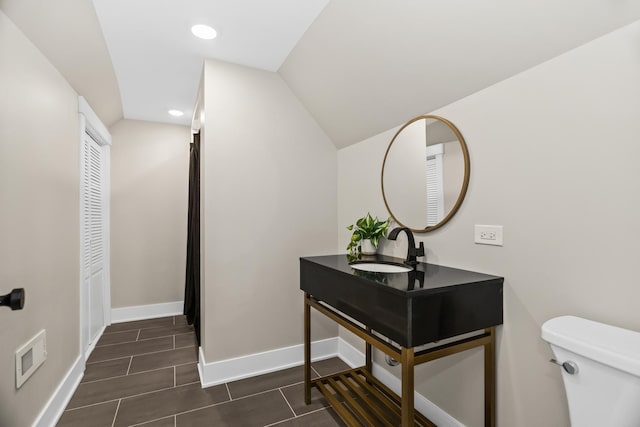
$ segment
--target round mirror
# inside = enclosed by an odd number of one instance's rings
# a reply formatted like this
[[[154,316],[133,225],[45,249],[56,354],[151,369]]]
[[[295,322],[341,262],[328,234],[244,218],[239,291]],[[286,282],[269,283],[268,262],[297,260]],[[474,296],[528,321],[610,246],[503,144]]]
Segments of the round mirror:
[[[381,180],[384,202],[390,214],[397,223],[410,229],[415,232],[426,232],[434,230],[445,224],[456,212],[464,199],[468,185],[470,168],[468,149],[460,132],[452,123],[442,117],[431,115],[424,115],[412,119],[400,128],[391,141],[384,157]]]

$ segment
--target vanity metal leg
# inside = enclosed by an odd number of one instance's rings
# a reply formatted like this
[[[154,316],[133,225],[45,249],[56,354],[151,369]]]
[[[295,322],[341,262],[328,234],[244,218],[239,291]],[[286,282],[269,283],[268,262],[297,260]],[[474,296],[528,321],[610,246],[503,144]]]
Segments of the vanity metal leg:
[[[311,404],[311,354],[310,321],[310,315],[309,294],[305,292],[304,301],[304,382],[305,404]]]
[[[496,410],[495,397],[496,393],[495,374],[495,347],[496,339],[495,326],[484,330],[490,335],[489,342],[484,345],[484,383],[485,387],[484,392],[485,408],[485,427],[495,427],[496,421]]]
[[[402,376],[401,414],[401,426],[404,427],[414,426],[414,348],[401,348]]]
[[[367,341],[365,341],[366,345],[365,346],[365,366],[368,372],[372,374],[372,345]],[[366,327],[366,329],[367,333],[371,334],[372,332],[371,328],[370,327]]]

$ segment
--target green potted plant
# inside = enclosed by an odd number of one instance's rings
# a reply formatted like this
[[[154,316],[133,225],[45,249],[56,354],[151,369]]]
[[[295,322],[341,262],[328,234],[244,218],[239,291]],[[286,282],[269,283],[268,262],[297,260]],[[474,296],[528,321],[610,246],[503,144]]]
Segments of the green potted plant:
[[[377,217],[373,218],[369,213],[364,217],[359,219],[353,224],[346,228],[353,231],[350,242],[347,247],[350,256],[365,255],[375,255],[380,239],[386,236],[390,224],[391,218],[381,222]]]

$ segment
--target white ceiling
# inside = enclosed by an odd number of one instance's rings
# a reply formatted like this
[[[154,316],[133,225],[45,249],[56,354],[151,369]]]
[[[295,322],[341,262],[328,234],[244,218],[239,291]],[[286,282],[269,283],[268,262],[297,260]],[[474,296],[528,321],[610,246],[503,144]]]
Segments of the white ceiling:
[[[55,0],[0,0],[0,8],[11,18],[89,103],[108,126],[122,117],[189,125],[204,58],[213,58],[278,72],[338,147],[347,146],[398,125],[419,114],[428,113],[543,62],[640,18],[640,0],[404,0],[384,1],[358,0]],[[194,38],[189,31],[194,23],[207,23],[218,29],[219,37],[210,42]],[[177,120],[166,113],[171,107],[184,110],[186,116]]]
[[[125,118],[173,123],[190,124],[204,58],[213,58],[272,71],[276,71],[313,21],[330,0],[185,0],[92,0],[111,56],[120,89]],[[219,36],[213,40],[196,39],[189,30],[195,23],[214,26]],[[186,112],[182,118],[173,118],[166,113],[170,109],[178,109]]]

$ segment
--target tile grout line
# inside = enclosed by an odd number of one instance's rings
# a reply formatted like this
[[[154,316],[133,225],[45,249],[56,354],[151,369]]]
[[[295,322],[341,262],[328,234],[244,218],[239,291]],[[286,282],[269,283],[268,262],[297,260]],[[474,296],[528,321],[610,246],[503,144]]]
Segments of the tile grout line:
[[[174,389],[176,386],[176,367],[174,364],[173,368],[174,384]]]
[[[143,342],[156,340],[158,341],[162,340],[166,341],[166,338],[170,337],[170,335],[167,336],[154,338],[146,339],[138,341],[131,341],[119,343],[111,344],[104,345],[96,348],[103,348],[116,346],[121,345],[136,343],[141,343]],[[94,362],[88,362],[91,363],[96,363]]]
[[[228,388],[228,383],[225,383],[225,386],[229,397],[229,401],[233,400],[232,396],[231,395],[229,387]]]
[[[112,346],[122,344],[127,344],[131,343],[136,342],[135,340],[133,341],[124,341],[115,343],[107,344],[99,344],[101,345],[96,344],[95,348],[99,348]]]
[[[130,358],[129,364],[125,376],[129,375],[129,373],[132,362],[134,356],[132,355]]]
[[[277,421],[273,423],[263,426],[266,427],[271,427],[287,421],[288,421],[301,418],[314,413],[322,411],[327,410],[327,407],[323,407],[315,410],[310,411],[299,416],[295,416],[284,420]]]
[[[176,325],[174,326],[161,326],[153,328],[149,328],[135,329],[127,330],[112,332],[103,332],[102,336],[103,335],[110,335],[121,334],[130,333],[135,331],[139,331],[146,329],[146,330],[161,329],[166,328],[175,329],[175,326],[180,326],[180,325]],[[186,334],[192,332],[183,332],[180,334]],[[189,325],[181,325],[183,327],[189,327]],[[153,337],[153,338],[157,338],[158,337]],[[167,336],[169,335],[165,335],[163,336]],[[147,339],[151,339],[151,338],[147,338]]]
[[[181,335],[185,335],[194,334],[196,333],[192,330],[188,332],[181,332],[178,334],[175,333],[177,331],[172,331],[173,333],[167,332],[167,335],[158,335],[157,337],[153,337],[140,339],[140,337],[142,330],[139,330],[135,340],[131,341],[126,341],[116,342],[109,344],[96,344],[96,348],[103,347],[111,347],[115,345],[126,344],[130,344],[133,342],[139,342],[155,340],[172,336]],[[134,332],[132,331],[126,331],[129,332]],[[114,333],[119,333],[118,331]],[[94,363],[96,362],[91,362]]]
[[[185,315],[171,315],[169,316],[151,317],[151,318],[135,320],[119,322],[115,322],[109,325],[114,327],[117,325],[123,327],[128,327],[129,323],[132,329],[120,331],[108,332],[106,333],[114,333],[133,330],[137,329],[141,329],[140,325],[145,325],[146,321],[146,326],[142,327],[142,329],[148,329],[162,327],[166,325],[161,324],[165,322],[172,325],[177,325],[176,317],[182,317]],[[158,327],[157,323],[161,323]]]
[[[69,411],[74,411],[74,410],[86,408],[106,403],[113,402],[119,400],[123,400],[135,397],[146,395],[153,393],[165,391],[175,388],[173,387],[165,387],[159,389],[145,392],[133,395],[123,396],[111,399],[90,404],[73,408],[67,409]],[[185,384],[184,386],[193,384],[195,383]],[[183,386],[178,386],[181,387]]]
[[[168,415],[158,418],[156,418],[138,423],[132,424],[127,427],[141,427],[162,420],[169,418],[173,418],[174,420],[174,427],[177,422],[177,415],[173,414],[175,415]]]
[[[107,403],[115,402],[116,401],[121,399],[119,398],[115,398],[113,399],[85,405],[73,408],[65,408],[64,412],[72,412],[77,410],[84,409],[95,406]]]
[[[199,379],[198,381],[195,381],[183,384],[176,386],[177,387],[189,385],[196,384],[200,384],[200,383]]]
[[[103,362],[113,361],[114,360],[121,359],[132,356],[140,356],[154,354],[169,351],[177,350],[177,349],[173,349],[168,349],[160,350],[144,353],[137,353],[132,355],[128,355],[117,357],[116,357],[109,359],[100,360],[92,362],[88,362],[87,365],[92,364]],[[192,347],[190,346],[196,347],[194,346],[190,344],[190,345],[183,347],[179,347],[178,349],[182,349]],[[143,339],[142,341],[138,341],[140,342],[144,341]]]
[[[195,347],[193,344],[191,344],[184,346],[175,348],[175,350],[187,348],[192,347],[192,346]]]
[[[175,351],[176,347],[176,339],[174,334],[173,336],[173,348]]]
[[[132,327],[131,329],[127,329],[112,331],[106,331],[106,329],[103,333],[103,335],[110,335],[114,334],[131,332],[139,330],[140,329],[142,329],[138,327]],[[166,326],[158,326],[155,328],[168,327]],[[152,328],[143,328],[146,329],[154,329]]]
[[[176,413],[175,416],[189,413],[213,407],[222,405],[240,400],[241,400],[259,395],[264,394],[278,390],[279,389],[275,388],[261,392],[255,393],[251,395],[245,396],[230,400],[216,403],[180,412]],[[196,384],[195,382],[191,384]]]
[[[258,392],[244,396],[236,398],[230,400],[235,400],[242,399],[248,397],[250,397],[264,393],[277,390],[281,388],[287,388],[304,383],[304,380],[300,381],[299,381],[292,383],[283,385],[266,390]],[[327,375],[332,375],[333,373],[342,372],[338,370]],[[229,390],[228,383],[224,383],[227,388],[228,392]],[[321,376],[313,369],[320,378]],[[229,396],[231,399],[231,394],[229,391]],[[253,378],[255,377],[251,377],[249,378]],[[239,380],[237,381],[241,381],[243,380]]]
[[[139,339],[131,341],[125,341],[116,343],[108,344],[96,345],[96,348],[110,347],[118,345],[129,344],[137,342],[143,342],[164,338],[166,338],[170,336],[183,335],[188,335],[194,333],[192,332],[186,332],[184,333],[171,335],[171,334],[155,337],[143,339]],[[89,362],[92,363],[97,363],[95,362]]]
[[[154,369],[152,369],[140,371],[130,373],[130,375],[134,375],[152,372],[171,368],[175,366],[183,366],[193,364],[197,364],[197,360],[193,361],[179,364],[175,365],[169,365],[161,367]],[[100,380],[95,380],[98,381]]]
[[[317,370],[312,366],[311,365],[311,369],[316,373],[317,376],[318,374],[318,377],[322,377],[321,376]]]
[[[119,408],[121,403],[121,399],[119,399],[118,402],[112,423],[111,427],[114,427],[116,418],[118,413]]]
[[[238,397],[230,400],[235,401],[247,398],[252,397],[271,392],[278,390],[279,390],[280,387],[276,387],[271,389],[258,392],[244,396]],[[292,385],[296,385],[301,383],[297,383],[289,385],[285,386],[281,386],[284,388],[289,387]],[[209,406],[214,406],[223,403],[227,403],[225,402],[219,402],[219,403],[211,405]]]
[[[230,400],[237,400],[255,396],[261,394],[273,391],[278,390],[281,388],[287,388],[305,383],[303,381],[293,383],[284,385],[270,389],[254,393],[244,396],[238,397]],[[227,390],[229,390],[228,386],[227,386]],[[228,384],[226,382],[225,385],[227,385]],[[229,393],[229,394],[231,398],[231,394]]]
[[[177,415],[174,415],[174,427],[177,427]]]
[[[157,340],[177,335],[183,335],[194,334],[194,331],[184,332],[177,334],[173,330],[172,333],[168,331],[166,335],[162,335],[154,337],[139,339],[140,333],[141,335],[141,330],[139,330],[136,340],[128,341],[124,341],[115,343],[98,345],[97,344],[96,348],[105,347],[110,347],[118,345],[134,343],[135,342],[144,342],[153,340]]]
[[[295,418],[297,415],[293,409],[291,405],[288,401],[281,388],[278,389],[283,398],[287,404],[287,405],[293,414]]]
[[[130,328],[132,329],[125,329],[113,331],[109,331],[105,330],[106,331],[102,333],[104,334],[111,334],[129,332],[141,329],[154,329],[166,327],[175,326],[174,324],[169,323],[165,324],[164,324],[141,327],[140,326],[132,325]],[[119,324],[121,323],[115,323],[111,325],[110,326],[120,325]],[[151,320],[156,320],[154,319],[148,319]],[[159,319],[163,319],[161,318],[156,318]]]
[[[81,384],[88,384],[118,378],[126,377],[129,373],[122,375],[118,375],[110,377],[102,378],[84,382]],[[166,366],[164,367],[131,373],[131,375],[138,374],[147,373],[151,372],[170,368],[172,366]],[[176,367],[180,366],[184,366],[193,364],[197,364],[197,361],[190,362],[180,363],[173,366],[177,366]],[[132,358],[135,356],[130,356],[127,358]]]
[[[164,388],[147,392],[140,393],[140,394],[111,399],[103,402],[94,403],[79,407],[70,409],[65,409],[65,411],[74,411],[78,409],[81,409],[106,403],[112,402],[121,399],[119,400],[127,399],[157,392],[166,391],[176,388],[183,387],[196,384],[200,384],[199,380],[187,383],[178,385],[173,387],[171,386]],[[166,418],[170,416],[168,415],[161,418]],[[150,421],[146,421],[142,424],[149,422]],[[225,403],[224,401],[219,403]]]

